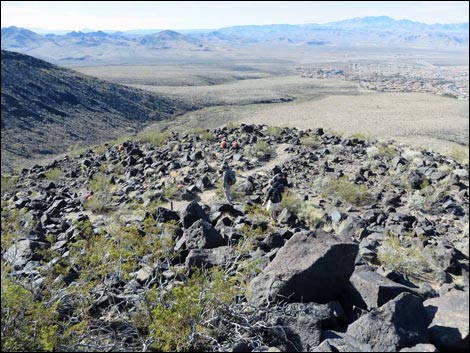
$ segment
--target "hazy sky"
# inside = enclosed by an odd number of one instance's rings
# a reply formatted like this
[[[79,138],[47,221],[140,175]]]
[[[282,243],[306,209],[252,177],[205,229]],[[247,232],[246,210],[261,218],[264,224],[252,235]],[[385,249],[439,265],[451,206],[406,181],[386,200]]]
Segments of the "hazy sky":
[[[1,1],[1,27],[13,26],[54,30],[79,30],[85,28],[99,30],[160,29],[189,29],[216,28],[239,25],[324,23],[356,17],[373,16],[389,16],[395,19],[408,19],[426,23],[445,23],[468,22],[469,3],[465,1],[388,1],[379,2],[359,1],[354,2],[340,1],[335,2],[325,1],[226,1],[222,2],[162,1],[116,1],[112,2],[102,1]]]

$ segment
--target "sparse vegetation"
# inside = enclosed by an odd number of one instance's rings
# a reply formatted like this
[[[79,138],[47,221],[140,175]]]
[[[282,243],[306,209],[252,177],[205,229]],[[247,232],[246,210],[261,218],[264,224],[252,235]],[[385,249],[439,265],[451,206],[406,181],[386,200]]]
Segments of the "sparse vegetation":
[[[47,179],[53,181],[57,181],[63,179],[65,174],[60,168],[54,168],[44,173]]]
[[[407,275],[419,279],[427,278],[432,270],[431,264],[427,263],[422,253],[422,250],[414,246],[404,246],[397,237],[389,236],[378,249],[378,259],[382,265],[389,269],[396,270]]]
[[[448,192],[449,186],[447,180],[443,180],[436,185],[432,185],[428,182],[423,182],[421,185],[421,189],[409,193],[407,206],[415,210],[424,212],[435,213],[441,212],[441,206],[440,201]]]
[[[3,175],[2,173],[1,178],[1,190],[3,191],[7,191],[12,190],[16,186],[18,179],[18,177],[17,176],[9,175]]]
[[[388,160],[390,160],[397,156],[398,154],[398,152],[394,147],[390,146],[380,145],[378,149],[378,154]]]
[[[275,137],[279,137],[281,135],[282,129],[281,127],[275,126],[269,126],[267,129],[267,135]]]
[[[316,226],[323,219],[325,212],[319,207],[310,201],[302,202],[298,211],[298,217],[306,223],[311,228]]]
[[[323,197],[327,197],[333,195],[339,199],[343,201],[353,205],[360,206],[364,205],[370,202],[371,198],[367,185],[360,185],[353,182],[350,182],[347,176],[344,176],[338,179],[329,179],[324,183],[323,183],[321,192]]]
[[[104,213],[109,212],[112,208],[111,204],[112,194],[116,187],[110,183],[110,179],[104,175],[100,174],[96,174],[93,178],[90,183],[89,190],[93,192],[93,197],[85,201],[84,207],[94,212],[99,213]]]
[[[461,148],[463,149],[455,148],[455,147],[450,151],[449,155],[454,158],[461,163],[464,164],[468,165],[469,163],[469,153],[468,148],[466,149]]]
[[[177,195],[180,189],[180,187],[178,183],[176,182],[169,182],[165,184],[162,190],[163,194],[163,197],[167,200],[174,200]]]
[[[188,282],[172,289],[170,293],[166,294],[152,312],[153,320],[149,327],[154,338],[153,347],[159,350],[168,351],[185,351],[202,349],[207,341],[208,337],[217,337],[222,332],[217,332],[217,328],[210,326],[206,323],[222,314],[234,299],[236,293],[241,290],[237,287],[237,277],[227,277],[220,269],[216,268],[209,271],[199,271],[192,275]]]
[[[366,140],[371,137],[370,136],[366,134],[362,133],[355,133],[351,135],[351,137],[357,139],[362,140]]]
[[[160,146],[166,144],[167,140],[170,135],[170,131],[163,131],[150,129],[146,129],[148,130],[145,130],[136,136],[143,142],[148,142],[153,144],[157,146]]]
[[[318,135],[315,135],[311,136],[304,136],[300,138],[300,143],[305,146],[312,147],[318,147],[320,144],[320,140]]]
[[[227,128],[230,129],[235,129],[240,127],[240,123],[238,122],[233,121],[229,121],[226,125]]]
[[[213,133],[206,129],[192,129],[187,132],[191,134],[197,135],[201,138],[200,139],[207,141],[212,141],[216,140],[216,136]]]

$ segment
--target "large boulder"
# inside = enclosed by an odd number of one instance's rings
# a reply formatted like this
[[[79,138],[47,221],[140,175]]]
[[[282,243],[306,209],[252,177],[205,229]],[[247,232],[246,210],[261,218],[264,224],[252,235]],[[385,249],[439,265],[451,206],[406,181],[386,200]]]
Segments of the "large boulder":
[[[350,279],[352,287],[354,305],[367,310],[379,307],[391,300],[403,292],[412,292],[411,289],[392,281],[389,279],[380,275],[371,268],[366,266],[362,266],[356,268]]]
[[[291,303],[281,306],[276,307],[266,313],[265,325],[267,329],[266,337],[269,337],[267,343],[279,347],[281,351],[294,352],[309,352],[321,343],[322,328],[338,328],[343,319],[342,307],[336,302],[331,302],[327,304],[303,303]]]
[[[188,228],[192,225],[199,220],[203,220],[207,222],[210,222],[209,216],[207,214],[200,205],[196,201],[192,201],[180,211],[180,219],[183,224],[184,228]]]
[[[220,233],[212,226],[212,224],[203,220],[198,220],[187,230],[185,235],[186,241],[186,249],[190,250],[193,249],[209,249],[218,247],[224,245],[224,240]]]
[[[469,352],[469,293],[463,291],[453,290],[440,297],[426,300],[424,304],[426,310],[430,321],[429,330],[431,341],[439,350],[444,351]]]
[[[249,301],[255,305],[264,305],[272,301],[309,302],[326,303],[337,298],[341,292],[347,285],[350,277],[354,270],[354,261],[358,251],[358,245],[354,243],[341,241],[337,236],[321,231],[313,233],[297,233],[281,248],[272,262],[264,269],[262,273],[253,279],[249,286]]]
[[[230,246],[223,246],[212,249],[192,249],[186,258],[186,266],[188,269],[197,268],[211,268],[215,266],[221,266],[225,265],[230,262],[233,255],[233,248]]]
[[[169,210],[165,208],[161,207],[157,207],[155,210],[153,215],[156,221],[161,222],[179,221],[181,219],[180,218],[177,212]]]
[[[427,324],[428,322],[422,301],[418,296],[408,293],[401,293],[399,296],[380,307],[363,316],[350,325],[347,331],[347,335],[351,336],[360,342],[369,344],[373,351],[394,352],[406,347],[412,347],[420,343],[428,343],[429,336],[427,330]]]
[[[6,250],[2,257],[8,263],[12,265],[16,268],[20,268],[24,266],[29,261],[38,261],[42,259],[42,256],[35,250],[41,249],[45,249],[50,248],[50,243],[35,241],[27,239],[18,241]]]

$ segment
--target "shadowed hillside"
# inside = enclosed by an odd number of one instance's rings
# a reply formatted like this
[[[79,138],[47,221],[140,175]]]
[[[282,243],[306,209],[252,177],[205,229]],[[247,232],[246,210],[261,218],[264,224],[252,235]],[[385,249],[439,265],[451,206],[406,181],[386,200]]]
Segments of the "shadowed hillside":
[[[125,132],[134,131],[145,124],[168,118],[181,110],[172,101],[144,91],[104,81],[53,65],[26,55],[2,50],[1,61],[1,129],[2,167],[10,167],[19,159],[29,159],[67,151],[70,146],[79,142],[84,145],[114,137]]]

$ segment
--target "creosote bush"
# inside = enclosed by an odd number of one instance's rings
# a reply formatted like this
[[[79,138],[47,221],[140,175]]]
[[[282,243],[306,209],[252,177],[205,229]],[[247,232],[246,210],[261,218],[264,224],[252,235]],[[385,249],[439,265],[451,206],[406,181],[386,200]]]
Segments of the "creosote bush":
[[[56,181],[60,180],[64,178],[65,174],[60,168],[54,168],[44,173],[47,179],[52,181]]]
[[[58,325],[56,324],[57,316],[55,308],[48,308],[43,302],[37,301],[33,294],[23,286],[14,282],[6,276],[8,270],[4,267],[2,262],[1,295],[1,347],[2,351],[54,351],[56,347],[58,338],[57,337]]]
[[[324,183],[323,183],[321,192],[323,197],[325,197],[333,195],[343,201],[353,205],[359,206],[363,206],[370,202],[371,198],[367,185],[360,185],[353,182],[349,181],[347,176],[344,176],[338,179],[329,179]]]
[[[217,337],[222,332],[217,332],[217,327],[210,326],[210,321],[223,313],[234,299],[236,294],[239,290],[236,276],[228,277],[218,267],[207,271],[198,271],[193,274],[186,283],[176,287],[164,296],[152,312],[153,320],[149,327],[151,333],[154,339],[153,347],[158,350],[167,351],[180,351],[195,350],[203,348],[209,337]]]
[[[84,202],[84,207],[96,213],[105,213],[109,212],[112,208],[111,206],[112,194],[116,187],[111,184],[109,177],[101,174],[96,174],[93,178],[90,183],[89,187],[93,194],[93,198]]]
[[[323,219],[324,215],[324,211],[320,208],[310,201],[306,201],[301,204],[297,213],[297,216],[303,221],[310,227],[314,227]]]
[[[425,259],[422,253],[422,250],[414,246],[404,246],[398,237],[391,236],[384,240],[378,250],[378,259],[385,268],[392,270],[396,270],[409,276],[414,278],[421,279],[429,277],[429,273],[432,270],[430,264]]]

